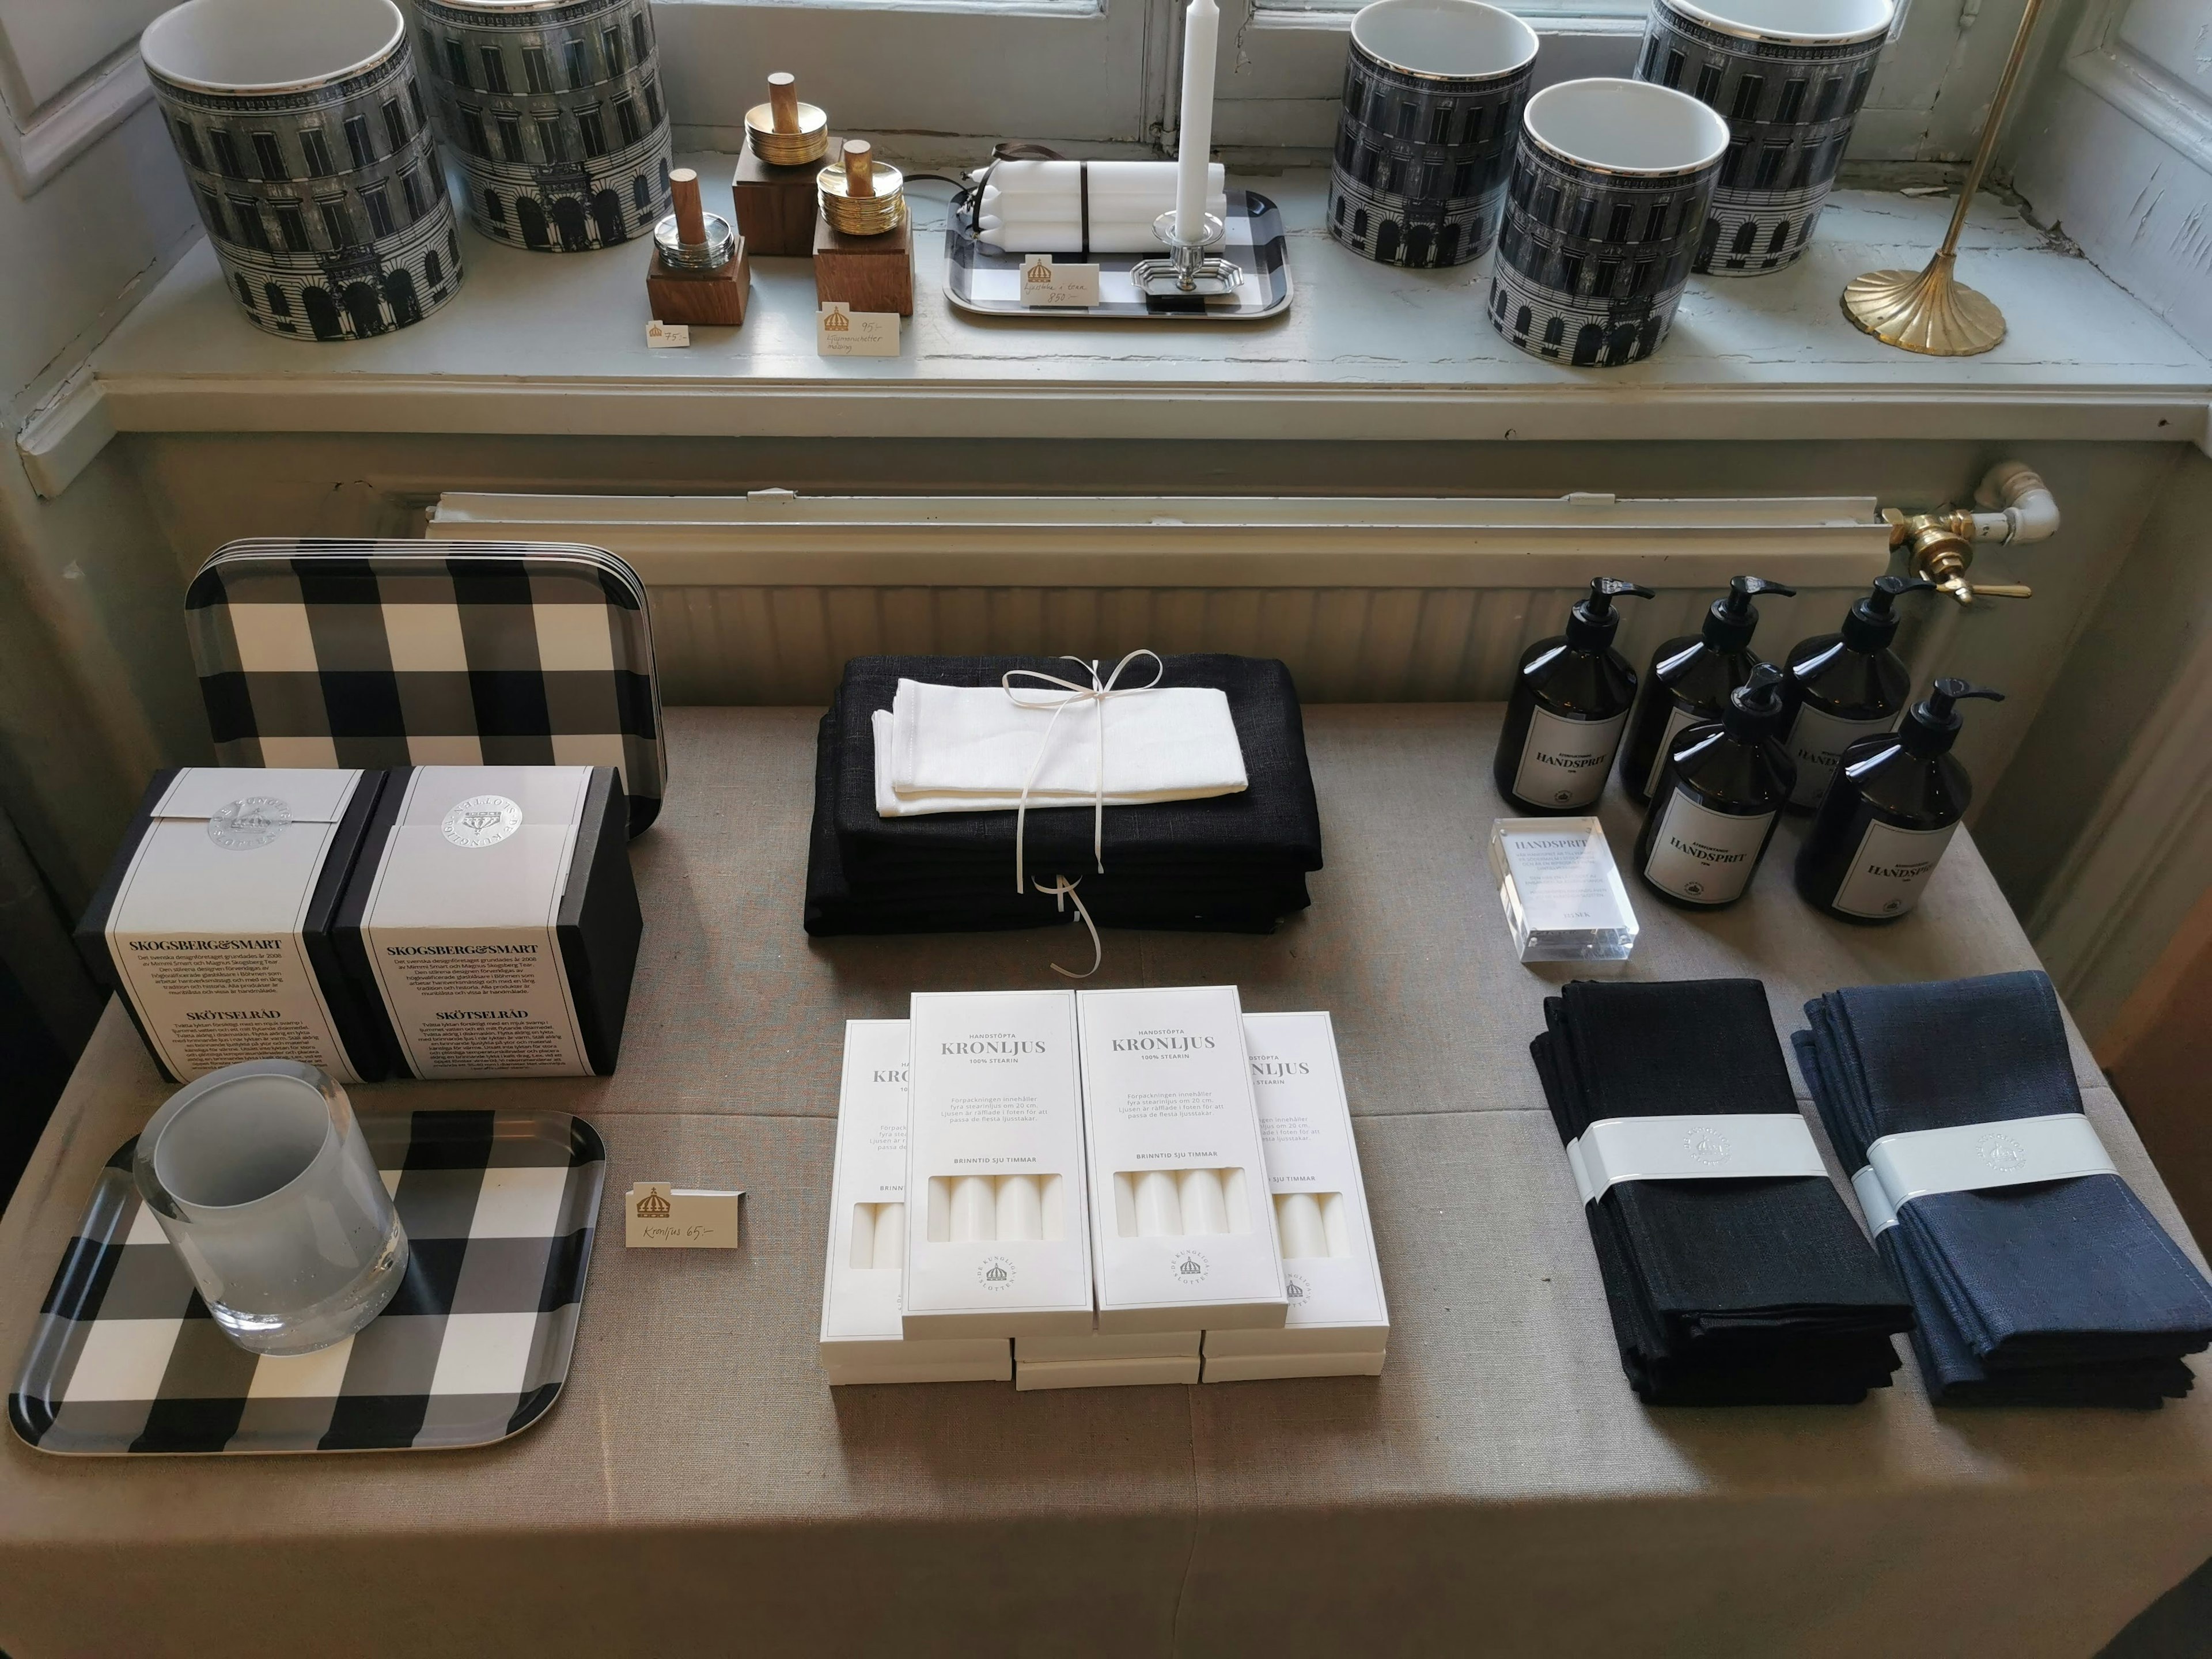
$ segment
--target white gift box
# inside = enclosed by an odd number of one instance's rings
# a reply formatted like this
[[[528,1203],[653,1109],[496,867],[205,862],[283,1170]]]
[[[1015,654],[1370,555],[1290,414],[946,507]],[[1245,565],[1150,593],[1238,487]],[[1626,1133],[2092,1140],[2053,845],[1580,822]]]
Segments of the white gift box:
[[[1389,1314],[1329,1015],[1316,1013],[1247,1014],[1243,1024],[1264,1146],[1270,1194],[1283,1243],[1289,1312],[1283,1328],[1270,1330],[1207,1328],[1204,1343],[1206,1382],[1380,1373],[1389,1342]]]
[[[1094,1360],[1039,1361],[1017,1360],[1014,1382],[1018,1391],[1083,1388],[1196,1383],[1200,1379],[1201,1359],[1196,1353],[1187,1356],[1142,1357]]]
[[[1237,988],[1227,986],[1080,992],[1076,999],[1082,1039],[1084,1118],[1091,1181],[1091,1213],[1101,1334],[1281,1326],[1287,1306]]]
[[[904,1210],[908,1128],[908,1022],[903,1020],[848,1021],[839,1104],[819,1341],[819,1354],[831,1384],[1006,1381],[1012,1375],[1011,1346],[1005,1338],[904,1339],[900,1309],[905,1242]]]
[[[1000,1337],[1087,1334],[1093,1325],[1090,1236],[1085,1198],[1082,1117],[1073,994],[1064,990],[915,994],[911,999],[910,1127],[908,1147],[904,1331],[908,1337]]]

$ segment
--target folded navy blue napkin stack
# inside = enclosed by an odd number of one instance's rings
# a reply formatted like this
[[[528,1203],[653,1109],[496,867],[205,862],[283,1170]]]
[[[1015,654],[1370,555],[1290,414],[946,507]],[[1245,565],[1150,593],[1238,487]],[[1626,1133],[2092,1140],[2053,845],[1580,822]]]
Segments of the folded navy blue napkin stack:
[[[1206,799],[1109,806],[1103,818],[1103,873],[1093,852],[1094,817],[1091,805],[1032,808],[1026,816],[1026,872],[1048,885],[1065,875],[1099,926],[1264,933],[1310,902],[1304,876],[1322,867],[1321,830],[1295,685],[1281,661],[1215,654],[1164,656],[1161,685],[1217,687],[1226,696],[1248,776],[1244,791]],[[996,686],[1014,668],[1080,679],[1083,671],[1059,657],[879,657],[848,660],[836,697],[820,726],[804,925],[811,935],[980,931],[1068,924],[1075,910],[1039,890],[1015,891],[1015,811],[998,811],[884,818],[877,809],[872,714],[890,708],[901,678],[944,685]]]
[[[1851,1404],[1888,1382],[1901,1361],[1891,1338],[1911,1322],[1907,1301],[1863,1237],[1830,1177],[1822,1176],[1620,1181],[1584,1206],[1626,1374],[1639,1397],[1653,1405]],[[1530,1046],[1562,1143],[1575,1142],[1598,1121],[1645,1117],[1724,1118],[1736,1114],[1799,1115],[1796,1098],[1759,981],[1731,980],[1671,983],[1572,981],[1545,1003],[1548,1030]]]
[[[1979,1190],[1929,1192],[1904,1203],[1877,1243],[1910,1291],[1917,1317],[1914,1346],[1931,1395],[1939,1404],[2100,1405],[2148,1408],[2189,1392],[2194,1377],[2181,1357],[2212,1344],[2212,1285],[2118,1175],[2103,1173]],[[2057,998],[2045,974],[2021,972],[1967,980],[1840,989],[1805,1006],[1811,1029],[1793,1036],[1800,1066],[1838,1154],[1855,1170],[1867,1164],[1869,1146],[1885,1136],[2081,1112],[2081,1103]]]

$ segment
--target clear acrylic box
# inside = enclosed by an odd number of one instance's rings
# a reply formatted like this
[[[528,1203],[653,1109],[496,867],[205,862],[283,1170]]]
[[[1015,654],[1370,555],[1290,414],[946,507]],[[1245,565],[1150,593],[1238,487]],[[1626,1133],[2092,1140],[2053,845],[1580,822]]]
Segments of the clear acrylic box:
[[[1598,818],[1593,817],[1498,819],[1492,823],[1488,857],[1520,962],[1620,961],[1631,956],[1639,927]]]

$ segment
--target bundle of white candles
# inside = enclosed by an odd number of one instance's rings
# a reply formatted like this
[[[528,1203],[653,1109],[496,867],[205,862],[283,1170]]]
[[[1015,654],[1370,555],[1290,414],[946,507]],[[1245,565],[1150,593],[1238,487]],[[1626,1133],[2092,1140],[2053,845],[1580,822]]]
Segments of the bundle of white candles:
[[[1117,1207],[1124,1216],[1134,1215],[1135,1236],[1145,1237],[1224,1234],[1232,1231],[1222,1171],[1195,1167],[1175,1171],[1158,1170],[1115,1174]]]
[[[905,1208],[903,1202],[861,1203],[855,1206],[849,1265],[857,1269],[896,1269],[904,1267]]]
[[[1225,226],[1227,212],[1224,168],[1210,160],[1219,16],[1218,0],[1188,0],[1176,162],[1076,162],[1056,161],[1005,161],[994,164],[978,204],[977,240],[1010,252],[1147,252],[1160,247],[1153,226],[1161,215],[1172,211],[1175,239],[1182,243],[1219,246],[1224,237],[1208,230],[1206,218]]]
[[[965,1176],[930,1181],[931,1239],[962,1242],[1059,1238],[1061,1235],[1059,1177],[1018,1175],[1000,1176]]]
[[[1135,252],[1157,251],[1160,245],[1152,228],[1159,216],[1175,208],[1181,179],[1179,162],[1090,162],[1024,160],[1000,161],[992,169],[980,204],[979,240],[1012,252]],[[1218,222],[1226,219],[1224,168],[1214,163],[1206,169],[1205,211]]]

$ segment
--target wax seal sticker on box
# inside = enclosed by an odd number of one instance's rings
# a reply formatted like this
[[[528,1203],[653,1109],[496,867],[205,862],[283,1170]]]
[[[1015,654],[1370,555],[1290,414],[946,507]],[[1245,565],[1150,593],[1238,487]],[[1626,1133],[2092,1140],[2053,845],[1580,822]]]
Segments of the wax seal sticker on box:
[[[495,793],[473,797],[455,805],[447,813],[441,828],[446,839],[459,848],[477,848],[490,847],[507,839],[522,825],[522,810],[514,801]]]
[[[271,795],[252,795],[227,804],[209,815],[207,831],[209,839],[227,850],[245,851],[267,846],[295,822],[288,802]]]
[[[740,1244],[740,1209],[743,1190],[680,1189],[662,1182],[635,1185],[625,1196],[625,1243],[628,1248],[688,1249],[738,1249]]]

